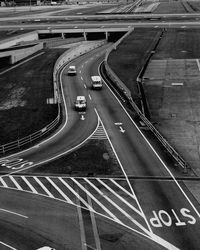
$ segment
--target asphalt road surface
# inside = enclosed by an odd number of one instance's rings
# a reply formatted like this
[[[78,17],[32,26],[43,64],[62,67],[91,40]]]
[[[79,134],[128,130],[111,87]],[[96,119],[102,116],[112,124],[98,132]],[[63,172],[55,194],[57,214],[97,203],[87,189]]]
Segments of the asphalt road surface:
[[[199,249],[199,205],[182,183],[178,183],[173,176],[173,169],[165,164],[136,126],[134,122],[118,100],[105,83],[101,91],[91,91],[90,75],[98,75],[98,68],[108,45],[107,45],[77,59],[72,64],[77,66],[77,77],[67,77],[65,68],[61,75],[61,80],[63,87],[63,93],[67,109],[65,124],[61,132],[50,140],[31,149],[7,158],[1,161],[1,175],[0,182],[3,192],[11,189],[28,192],[41,195],[53,199],[65,200],[65,202],[77,205],[81,204],[82,209],[86,208],[115,222],[133,232],[151,239],[148,244],[150,249],[156,249],[151,242],[156,242],[169,249]],[[106,179],[94,178],[65,178],[57,176],[53,177],[42,177],[21,175],[20,171],[55,157],[74,148],[88,138],[95,129],[99,118],[108,140],[112,146],[113,152],[121,167],[124,177],[119,180],[111,178]],[[95,234],[95,240],[92,241],[90,235],[91,226],[95,232],[93,223],[89,226],[80,225],[82,250],[85,241],[93,247],[99,244],[100,233]],[[75,96],[85,94],[88,100],[88,108],[85,114],[74,111],[73,104]],[[79,221],[88,221],[87,213],[83,216],[82,210],[78,210]],[[140,181],[128,176],[141,176]],[[97,228],[99,233],[101,222],[97,222]],[[18,176],[10,176],[14,172],[18,172]],[[153,176],[157,176],[156,180],[149,180]],[[171,177],[170,181],[161,177]],[[145,241],[140,249],[145,249]],[[89,213],[90,218],[97,218]],[[22,207],[20,211],[28,211]],[[10,174],[3,175],[4,171]],[[84,121],[80,118],[84,116]],[[13,197],[17,194],[16,190]]]

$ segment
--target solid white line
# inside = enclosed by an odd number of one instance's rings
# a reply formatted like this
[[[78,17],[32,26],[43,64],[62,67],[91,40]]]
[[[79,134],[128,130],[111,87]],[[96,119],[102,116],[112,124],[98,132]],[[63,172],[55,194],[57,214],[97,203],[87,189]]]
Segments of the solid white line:
[[[13,250],[18,250],[16,248],[12,247],[9,245],[1,241],[0,240],[0,244],[1,244]]]
[[[0,75],[1,75],[19,66],[35,58],[36,57],[40,56],[41,55],[45,53],[43,52],[42,52],[38,54],[20,63],[0,73]]]
[[[73,204],[73,202],[67,197],[69,196],[66,196],[62,190],[48,177],[45,178],[51,183],[51,184],[63,197],[68,203]]]
[[[8,186],[5,181],[4,181],[2,177],[0,177],[0,181],[1,181],[4,187],[8,187]]]
[[[101,122],[108,139],[109,142],[114,153],[117,160],[124,175],[127,182],[132,193],[135,198],[137,204],[140,209],[142,214],[143,214],[143,217],[148,227],[149,231],[150,232],[147,232],[152,234],[153,232],[151,228],[143,211],[136,196],[134,191],[131,185],[127,175],[118,156],[110,139],[107,132],[101,119],[99,116],[99,115],[96,109],[95,110]]]
[[[131,197],[131,198],[136,199],[135,195],[133,195],[133,194],[129,192],[119,184],[113,179],[110,179],[112,182],[122,190],[124,191],[122,192],[124,192]]]
[[[49,191],[38,178],[34,176],[33,178],[35,179],[35,180],[42,188],[48,195],[49,196],[52,198],[54,198],[54,197]]]
[[[96,250],[101,250],[101,246],[99,236],[96,222],[94,214],[91,210],[90,213],[92,225],[94,235],[96,247]],[[90,196],[87,195],[88,203],[92,208],[92,202]]]
[[[111,216],[111,218],[112,218],[120,224],[122,224],[122,222],[112,213],[101,203],[86,189],[78,182],[73,178],[71,178],[85,193],[91,197],[91,199],[95,201],[105,212]]]
[[[110,203],[118,210],[124,215],[133,223],[137,226],[144,232],[147,234],[149,234],[149,231],[137,221],[129,214],[125,211],[119,206],[114,202],[100,190],[92,183],[86,178],[83,179],[91,186],[105,199]]]
[[[9,177],[13,183],[14,183],[17,188],[17,189],[22,190],[23,190],[21,187],[14,178],[13,176],[9,176]]]
[[[62,177],[58,177],[58,178],[71,192],[85,205],[89,210],[93,210],[93,208],[89,206],[89,204],[75,191],[74,190],[69,184],[64,181]]]
[[[23,176],[21,177],[31,190],[33,193],[38,194],[38,192],[36,190],[30,183],[26,178],[27,177]],[[30,178],[30,177],[29,176],[29,178]]]
[[[78,206],[77,207],[78,215],[80,230],[81,242],[82,250],[87,250],[86,238],[85,233],[83,218],[81,209],[80,204],[80,202],[78,198],[76,197],[77,198],[77,202]]]
[[[0,211],[1,211],[12,214],[22,217],[27,219],[29,217],[24,215],[8,210],[4,209],[2,209],[0,207]]]
[[[197,210],[196,208],[187,196],[175,178],[171,172],[161,158],[150,143],[138,127],[137,125],[128,113],[119,100],[110,88],[104,80],[104,82],[105,84],[111,92],[118,102],[124,111],[127,115],[138,131],[142,136],[146,142],[155,154],[162,164],[167,171],[170,175],[182,193],[184,195],[186,199],[192,207],[200,219],[200,214]],[[147,221],[149,228],[151,228],[148,222],[149,221]],[[100,75],[100,70],[99,73]]]
[[[101,180],[98,178],[96,179],[107,189],[113,194],[120,200],[124,203],[130,208],[142,217],[143,217],[143,214],[137,209],[128,202],[122,197],[118,194],[105,183]]]
[[[196,59],[196,62],[199,70],[200,72],[200,64],[199,59]]]

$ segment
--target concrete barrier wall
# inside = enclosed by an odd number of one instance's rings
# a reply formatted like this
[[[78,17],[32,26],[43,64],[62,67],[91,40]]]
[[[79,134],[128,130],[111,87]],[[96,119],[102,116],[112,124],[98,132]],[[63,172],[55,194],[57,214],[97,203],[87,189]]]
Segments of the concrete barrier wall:
[[[57,83],[57,74],[60,69],[66,64],[77,57],[84,54],[88,52],[105,44],[107,42],[104,40],[100,41],[92,42],[83,42],[82,44],[72,48],[68,50],[63,54],[59,57],[55,64],[53,73],[54,89],[54,101],[55,103],[60,102],[59,87]]]
[[[25,42],[31,41],[38,40],[38,35],[37,31],[34,31],[30,32],[16,36],[5,39],[1,41],[0,42],[0,49],[4,49],[9,47],[14,46],[20,43]]]
[[[28,48],[19,50],[13,51],[13,54],[11,56],[11,64],[13,64],[33,54],[37,52],[38,51],[43,49],[43,43],[40,43],[36,45]]]

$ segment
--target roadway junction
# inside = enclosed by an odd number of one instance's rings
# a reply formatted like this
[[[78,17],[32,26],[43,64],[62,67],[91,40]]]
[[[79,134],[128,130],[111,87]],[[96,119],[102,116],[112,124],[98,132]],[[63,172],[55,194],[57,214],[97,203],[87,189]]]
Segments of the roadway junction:
[[[59,74],[59,81],[62,97],[63,119],[59,128],[47,138],[35,145],[25,150],[0,159],[1,168],[0,187],[1,204],[0,211],[1,236],[0,243],[3,249],[38,249],[46,245],[56,249],[131,249],[135,248],[144,249],[199,249],[199,203],[182,182],[185,177],[180,170],[169,165],[163,160],[163,154],[155,149],[134,120],[130,110],[119,94],[110,87],[109,79],[105,78],[102,90],[94,91],[91,87],[91,75],[102,75],[100,66],[111,43],[106,44],[74,60],[63,67]],[[80,19],[74,28],[74,24],[50,23],[54,30],[63,28],[82,29],[113,27],[133,29],[135,25],[141,27],[145,26],[162,27],[177,26],[186,28],[190,26],[194,27],[199,25],[197,20],[193,21],[168,21],[164,22],[155,20],[140,23],[130,21],[123,23],[119,20],[113,23],[109,22],[100,25],[95,23],[87,24],[87,17],[84,24]],[[88,154],[83,149],[94,142],[101,142],[105,147],[105,152],[102,156],[105,161],[111,160],[107,167],[114,166],[115,171],[98,174],[98,170],[87,172],[82,172],[81,164],[88,164],[94,162],[95,154],[85,161],[84,156]],[[2,24],[1,29],[27,29],[42,29],[47,28],[49,24],[42,24],[38,21],[33,24]],[[74,110],[74,101],[77,95],[84,95],[87,99],[87,108],[85,112],[78,112]],[[73,161],[69,165],[68,158],[73,155],[77,161],[79,155],[81,155],[82,162],[73,173]],[[67,72],[70,65],[75,65],[77,70],[77,76],[68,76]]]

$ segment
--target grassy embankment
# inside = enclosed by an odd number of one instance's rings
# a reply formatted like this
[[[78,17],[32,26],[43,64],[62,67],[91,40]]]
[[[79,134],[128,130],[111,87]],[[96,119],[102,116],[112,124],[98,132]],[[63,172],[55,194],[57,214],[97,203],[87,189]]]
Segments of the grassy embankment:
[[[43,54],[1,75],[0,88],[1,88],[0,97],[0,144],[4,144],[33,133],[43,128],[57,116],[57,105],[51,105],[47,104],[47,98],[53,98],[53,92],[52,73],[55,62],[60,55],[65,50],[57,49],[47,51]]]

